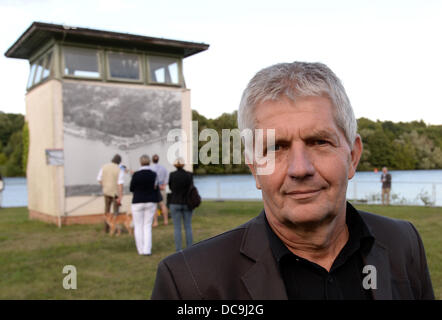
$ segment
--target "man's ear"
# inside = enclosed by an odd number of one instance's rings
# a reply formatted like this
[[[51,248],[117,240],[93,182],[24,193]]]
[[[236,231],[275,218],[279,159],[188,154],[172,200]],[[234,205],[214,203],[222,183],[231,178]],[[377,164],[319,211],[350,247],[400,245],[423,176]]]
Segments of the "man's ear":
[[[354,142],[353,149],[351,150],[350,159],[350,166],[348,175],[348,179],[352,179],[355,174],[356,170],[362,154],[363,148],[362,140],[359,134],[357,134],[357,135]]]
[[[255,179],[256,187],[257,189],[261,189],[261,186],[259,182],[258,178],[256,174],[256,169],[254,165],[255,164],[247,164],[247,165],[252,173]]]

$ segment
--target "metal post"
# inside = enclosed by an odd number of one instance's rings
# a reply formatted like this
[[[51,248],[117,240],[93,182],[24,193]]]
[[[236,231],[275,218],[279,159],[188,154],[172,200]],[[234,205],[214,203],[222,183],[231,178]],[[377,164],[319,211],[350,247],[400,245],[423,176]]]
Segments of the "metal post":
[[[221,200],[221,192],[220,183],[221,182],[217,181],[217,200]]]
[[[354,197],[355,201],[357,201],[357,185],[356,181],[353,181]]]

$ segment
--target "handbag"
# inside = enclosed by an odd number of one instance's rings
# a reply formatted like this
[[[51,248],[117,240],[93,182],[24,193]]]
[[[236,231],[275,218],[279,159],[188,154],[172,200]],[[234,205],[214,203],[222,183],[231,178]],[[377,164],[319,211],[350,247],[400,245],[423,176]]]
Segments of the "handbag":
[[[188,206],[190,210],[192,210],[199,206],[201,203],[201,198],[197,189],[192,183],[187,193],[186,198],[187,206]]]

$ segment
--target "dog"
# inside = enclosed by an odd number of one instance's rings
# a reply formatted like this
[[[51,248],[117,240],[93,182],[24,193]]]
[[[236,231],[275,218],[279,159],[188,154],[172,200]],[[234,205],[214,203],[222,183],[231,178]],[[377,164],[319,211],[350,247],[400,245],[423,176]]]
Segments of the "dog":
[[[110,228],[110,232],[109,233],[112,237],[116,230],[118,237],[121,233],[121,224],[122,226],[123,224],[128,231],[132,236],[133,232],[132,215],[124,214],[116,215],[116,216],[110,213],[105,213],[105,220],[107,224],[108,224]]]

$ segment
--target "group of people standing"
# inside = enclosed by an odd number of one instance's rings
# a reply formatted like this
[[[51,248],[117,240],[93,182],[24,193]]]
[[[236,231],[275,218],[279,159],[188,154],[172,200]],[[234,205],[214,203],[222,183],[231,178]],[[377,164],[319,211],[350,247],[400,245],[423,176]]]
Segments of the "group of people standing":
[[[101,168],[97,178],[102,187],[105,201],[105,212],[109,214],[113,203],[113,214],[118,216],[123,194],[124,174],[128,173],[132,175],[129,190],[133,194],[131,208],[133,219],[135,243],[139,254],[148,256],[152,255],[152,227],[158,226],[157,207],[161,209],[165,225],[167,225],[169,211],[166,205],[169,205],[170,211],[174,226],[174,236],[176,251],[182,250],[181,226],[183,221],[186,237],[186,247],[192,246],[193,240],[191,221],[193,211],[187,207],[186,198],[188,191],[193,184],[193,174],[183,169],[186,162],[181,158],[176,159],[174,163],[176,170],[170,174],[165,167],[159,164],[159,155],[152,156],[152,164],[149,156],[143,154],[140,158],[140,168],[135,172],[127,170],[125,166],[121,165],[121,156],[117,154],[113,158],[111,163],[106,164]],[[168,199],[166,191],[168,185],[171,192]],[[105,232],[109,228],[105,222]]]

